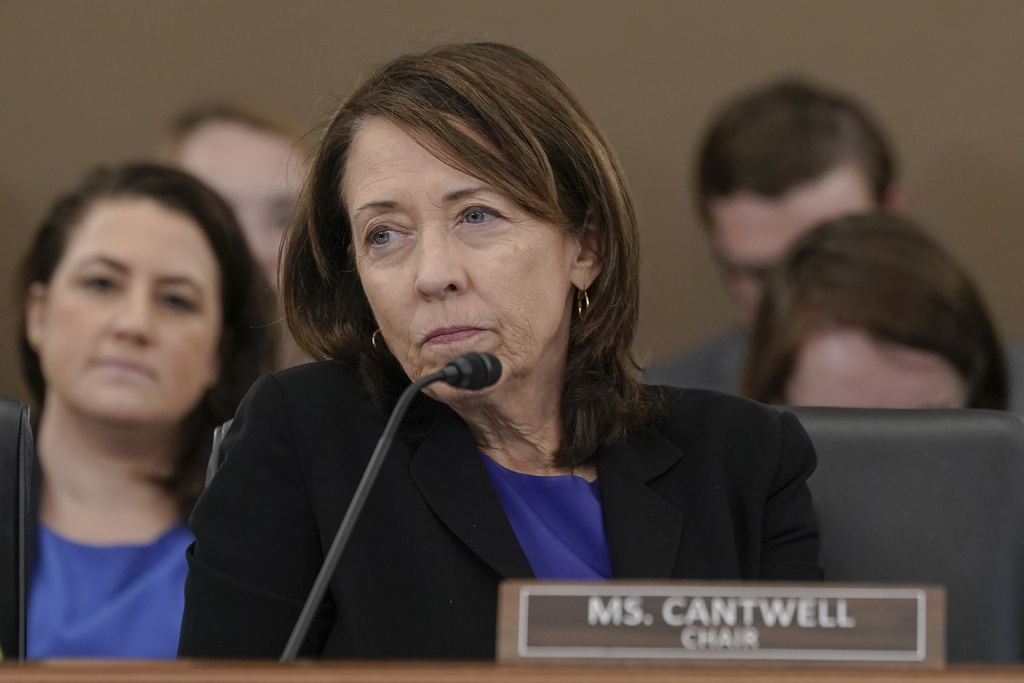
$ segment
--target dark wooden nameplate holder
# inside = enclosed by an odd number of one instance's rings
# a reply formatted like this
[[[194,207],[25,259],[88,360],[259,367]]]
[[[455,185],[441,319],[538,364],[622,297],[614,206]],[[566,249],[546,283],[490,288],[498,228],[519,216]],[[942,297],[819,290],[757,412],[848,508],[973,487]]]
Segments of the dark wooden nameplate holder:
[[[621,663],[782,664],[914,666],[936,668],[945,666],[945,589],[935,587],[815,583],[654,582],[650,581],[566,582],[509,581],[502,584],[499,592],[497,658],[500,663]]]

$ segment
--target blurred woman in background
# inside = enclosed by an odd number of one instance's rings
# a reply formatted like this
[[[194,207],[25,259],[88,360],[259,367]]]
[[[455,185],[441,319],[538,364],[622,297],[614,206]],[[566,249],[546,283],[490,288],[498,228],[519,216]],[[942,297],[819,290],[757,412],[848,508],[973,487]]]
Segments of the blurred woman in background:
[[[838,218],[820,225],[795,243],[772,275],[753,330],[742,385],[744,395],[764,402],[791,405],[878,408],[1007,408],[1007,382],[1004,357],[999,338],[983,300],[968,273],[946,251],[909,220],[880,212]]]
[[[184,172],[151,165],[132,165],[90,172],[79,186],[56,201],[36,235],[22,266],[19,296],[25,308],[20,342],[23,372],[41,411],[36,437],[41,477],[33,503],[39,519],[30,544],[27,652],[30,659],[61,656],[162,658],[175,656],[183,602],[185,549],[193,537],[184,522],[201,490],[213,428],[229,418],[250,384],[270,366],[271,352],[264,323],[263,282],[229,206],[210,189]]]

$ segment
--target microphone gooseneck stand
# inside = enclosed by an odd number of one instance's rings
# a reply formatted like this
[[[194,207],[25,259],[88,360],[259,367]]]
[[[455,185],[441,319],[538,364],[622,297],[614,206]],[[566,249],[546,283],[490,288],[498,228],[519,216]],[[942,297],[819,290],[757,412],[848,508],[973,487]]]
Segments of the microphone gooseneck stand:
[[[401,394],[372,455],[346,512],[282,654],[280,662],[294,661],[311,625],[317,608],[321,602],[349,538],[403,417],[414,397],[426,386],[438,381],[444,381],[453,386],[475,390],[494,384],[501,376],[501,364],[494,355],[478,352],[471,352],[455,358],[439,371],[416,380]]]

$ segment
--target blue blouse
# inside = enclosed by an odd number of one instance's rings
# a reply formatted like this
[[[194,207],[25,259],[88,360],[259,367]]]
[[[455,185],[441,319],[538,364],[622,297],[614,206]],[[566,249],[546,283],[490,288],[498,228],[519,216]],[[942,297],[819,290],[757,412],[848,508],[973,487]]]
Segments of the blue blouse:
[[[519,473],[506,469],[481,452],[482,457],[506,514],[536,577],[540,579],[599,579],[612,577],[611,564],[604,528],[598,481],[590,482],[574,475],[541,476]]]
[[[42,525],[38,527],[38,545],[28,604],[27,627],[27,656],[31,659],[59,657],[97,657],[162,659],[175,658],[184,603],[184,585],[187,569],[185,551],[195,538],[184,523],[178,523],[150,544],[99,546],[85,545],[63,538]]]

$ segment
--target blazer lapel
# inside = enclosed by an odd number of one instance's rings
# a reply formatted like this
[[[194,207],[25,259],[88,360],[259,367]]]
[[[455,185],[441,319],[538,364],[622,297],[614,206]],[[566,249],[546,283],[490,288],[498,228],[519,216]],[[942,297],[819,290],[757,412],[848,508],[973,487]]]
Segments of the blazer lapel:
[[[626,439],[599,452],[597,464],[605,526],[614,578],[671,578],[677,561],[684,521],[682,513],[648,486],[647,482],[665,472],[681,458],[680,450],[660,434],[650,433],[643,436]]]
[[[430,430],[413,454],[410,469],[410,475],[429,506],[443,523],[469,548],[504,578],[533,578],[532,570],[509,522],[480,456],[478,447],[467,427],[460,419],[441,420]]]

